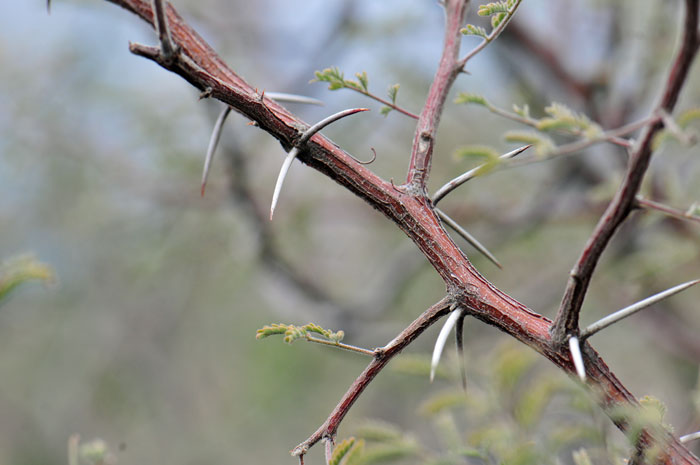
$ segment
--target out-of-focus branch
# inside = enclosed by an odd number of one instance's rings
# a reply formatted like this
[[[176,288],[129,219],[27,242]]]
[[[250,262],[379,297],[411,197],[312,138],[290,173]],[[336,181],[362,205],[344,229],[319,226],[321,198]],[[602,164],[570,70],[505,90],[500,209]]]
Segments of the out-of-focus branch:
[[[670,217],[681,220],[685,220],[700,223],[700,216],[695,215],[690,212],[677,209],[658,202],[643,198],[639,194],[636,198],[636,205],[641,208],[658,211]]]
[[[626,174],[618,191],[606,210],[586,244],[570,275],[565,292],[552,328],[554,343],[563,344],[569,336],[578,334],[580,312],[589,284],[598,261],[613,235],[634,208],[635,200],[651,158],[653,137],[663,128],[663,121],[655,120],[645,127],[630,157]],[[686,80],[698,48],[698,8],[699,0],[685,0],[684,25],[680,45],[668,75],[661,99],[654,112],[664,111],[669,113],[673,111],[682,87]]]

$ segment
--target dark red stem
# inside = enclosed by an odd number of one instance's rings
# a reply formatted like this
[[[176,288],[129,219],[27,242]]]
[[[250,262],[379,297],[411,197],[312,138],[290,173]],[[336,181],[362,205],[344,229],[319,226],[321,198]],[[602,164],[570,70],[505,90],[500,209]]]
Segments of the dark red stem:
[[[580,311],[595,268],[603,252],[620,226],[635,207],[635,199],[651,159],[654,136],[664,127],[661,119],[655,118],[645,126],[629,158],[626,174],[616,194],[596,226],[570,274],[569,280],[552,329],[555,343],[564,344],[568,336],[578,334]],[[659,103],[653,112],[665,111],[670,114],[674,108],[695,56],[698,48],[698,0],[685,0],[685,18],[680,47],[673,62]]]

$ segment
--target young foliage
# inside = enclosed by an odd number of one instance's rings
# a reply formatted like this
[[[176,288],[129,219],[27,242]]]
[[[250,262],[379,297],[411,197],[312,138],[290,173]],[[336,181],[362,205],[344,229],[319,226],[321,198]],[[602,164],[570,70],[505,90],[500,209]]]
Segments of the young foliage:
[[[345,88],[354,90],[379,101],[388,104],[381,108],[380,113],[385,116],[389,114],[397,105],[396,101],[398,92],[400,85],[396,84],[389,86],[387,93],[388,101],[381,99],[373,94],[369,90],[369,80],[366,72],[356,73],[357,80],[353,80],[345,79],[344,74],[336,67],[327,68],[322,71],[315,71],[315,78],[310,82],[328,82],[328,90],[336,90]],[[388,105],[389,102],[393,107]]]
[[[303,326],[299,326],[283,324],[271,324],[257,330],[256,335],[256,339],[260,339],[275,335],[284,335],[284,342],[290,344],[299,339],[303,339],[310,340],[312,333],[320,335],[329,341],[335,343],[339,343],[344,338],[344,334],[343,330],[335,332],[325,329],[314,323],[309,323]]]
[[[351,457],[350,452],[356,447],[360,446],[354,437],[350,437],[340,442],[333,450],[330,460],[328,461],[328,465],[348,465],[349,458]]]
[[[531,131],[507,131],[504,135],[504,141],[509,142],[523,144],[530,144],[535,148],[535,152],[538,157],[545,157],[555,150],[556,145],[548,136]]]
[[[469,362],[475,371],[475,380],[466,392],[457,388],[438,391],[428,396],[418,407],[418,413],[423,416],[440,442],[440,447],[436,448],[416,441],[410,433],[383,421],[366,422],[353,430],[354,436],[367,442],[367,447],[357,453],[358,461],[341,465],[370,464],[385,460],[404,458],[413,463],[429,465],[469,463],[491,465],[505,464],[532,465],[554,465],[571,462],[570,451],[574,450],[573,462],[582,465],[593,463],[620,463],[620,458],[629,455],[629,445],[613,443],[599,427],[597,409],[583,390],[560,375],[549,370],[531,353],[522,351],[509,342],[487,357],[477,357]],[[457,377],[455,364],[444,364],[449,372],[447,377],[452,383]],[[427,375],[427,366],[423,371],[416,370],[415,375],[424,379]],[[650,406],[651,412],[658,412],[658,407]]]
[[[387,95],[392,105],[396,106],[396,102],[398,90],[399,90],[400,84],[397,83],[388,87]],[[381,108],[380,113],[385,116],[389,114],[393,109],[393,108],[389,106],[385,106]]]
[[[536,128],[541,131],[545,132],[556,131],[558,130],[575,134],[580,134],[586,138],[591,139],[599,136],[602,132],[600,126],[592,122],[587,116],[575,112],[566,106],[560,103],[554,102],[544,109],[545,113],[550,116],[540,119],[537,123]]]
[[[475,104],[490,108],[490,104],[483,96],[476,94],[464,92],[460,92],[455,100],[455,103],[462,104]]]
[[[0,303],[9,295],[9,293],[22,284],[29,281],[40,281],[45,284],[49,284],[55,282],[55,273],[51,267],[38,261],[33,255],[20,255],[0,263]]]
[[[508,13],[509,7],[509,2],[502,1],[500,2],[495,2],[489,3],[485,5],[480,5],[478,9],[478,14],[481,16],[490,16],[495,14],[504,13],[502,14]]]
[[[464,35],[470,35],[482,37],[483,39],[487,39],[488,35],[486,31],[483,27],[472,25],[474,24],[468,24],[460,31]]]

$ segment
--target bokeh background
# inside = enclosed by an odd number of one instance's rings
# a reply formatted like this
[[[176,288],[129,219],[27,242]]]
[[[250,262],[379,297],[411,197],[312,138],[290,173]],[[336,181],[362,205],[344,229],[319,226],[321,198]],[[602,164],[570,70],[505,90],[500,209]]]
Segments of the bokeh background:
[[[221,104],[205,99],[181,79],[128,52],[128,41],[155,44],[155,35],[138,18],[104,1],[54,0],[50,16],[43,1],[0,2],[0,260],[30,252],[56,272],[55,285],[25,284],[0,303],[0,464],[63,464],[70,435],[104,439],[118,464],[292,463],[287,451],[316,429],[366,362],[360,356],[299,342],[287,347],[280,339],[255,340],[256,329],[273,322],[314,323],[345,331],[347,342],[370,348],[383,345],[445,291],[439,279],[405,237],[375,211],[316,172],[293,164],[273,223],[265,218],[283,152],[280,145],[235,113],[227,122],[205,197],[198,195],[203,156]],[[325,101],[325,107],[288,105],[309,123],[349,106],[369,106],[374,110],[331,126],[323,132],[361,160],[378,153],[372,168],[385,178],[404,179],[415,122],[395,112],[381,117],[379,105],[347,90],[329,92],[323,83],[309,83],[314,71],[337,65],[349,77],[366,70],[372,90],[383,97],[389,85],[401,83],[397,103],[418,113],[440,54],[443,11],[429,0],[261,1],[177,0],[175,6],[246,80],[260,89],[309,95]],[[552,101],[561,101],[611,129],[647,115],[658,95],[675,41],[681,2],[655,0],[579,1],[527,0],[509,32],[470,63],[470,75],[461,76],[454,90],[480,93],[502,108],[528,103],[534,116]],[[464,244],[477,267],[499,287],[547,317],[555,312],[570,269],[621,177],[626,154],[614,147],[598,146],[581,154],[488,174],[453,193],[443,207],[491,249],[505,266],[500,271]],[[597,336],[592,342],[634,394],[658,396],[668,408],[667,420],[681,435],[700,428],[695,406],[700,356],[700,289],[693,289]],[[649,212],[636,214],[616,237],[601,263],[584,308],[585,323],[677,283],[700,277],[700,225]],[[416,406],[440,390],[458,388],[458,381],[448,374],[431,385],[420,367],[436,336],[435,327],[406,351],[364,394],[340,430],[345,436],[369,417],[394,424],[438,450],[441,442]],[[430,185],[433,190],[479,161],[454,155],[463,144],[487,144],[504,151],[514,148],[502,139],[505,130],[522,128],[481,108],[451,104],[444,114]],[[697,149],[669,140],[657,151],[643,194],[683,210],[700,200],[700,162]],[[469,381],[478,386],[494,372],[493,354],[517,354],[505,335],[476,321],[466,322]],[[700,92],[700,77],[695,69],[683,93],[679,111],[696,106]],[[538,374],[575,385],[542,360]],[[528,427],[545,437],[556,427],[547,423]],[[462,436],[473,425],[464,411]],[[466,37],[465,51],[479,42]],[[320,449],[308,459],[321,463]],[[469,21],[482,24],[473,10]]]

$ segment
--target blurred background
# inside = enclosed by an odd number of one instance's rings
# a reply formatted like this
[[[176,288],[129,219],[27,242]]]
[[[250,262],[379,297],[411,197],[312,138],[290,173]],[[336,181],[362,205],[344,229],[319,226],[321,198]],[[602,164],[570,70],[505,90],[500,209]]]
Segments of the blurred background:
[[[445,291],[440,280],[409,241],[380,215],[315,171],[293,164],[273,222],[266,219],[274,184],[284,153],[280,145],[236,113],[227,121],[204,198],[199,195],[203,158],[221,103],[204,99],[180,78],[128,52],[128,41],[156,44],[155,34],[136,17],[104,1],[54,0],[49,16],[44,1],[0,2],[0,261],[31,253],[57,276],[52,285],[25,284],[0,301],[0,464],[66,464],[69,436],[80,433],[83,443],[100,437],[110,449],[109,461],[125,464],[294,463],[287,452],[319,426],[366,362],[361,356],[301,342],[288,346],[276,338],[255,341],[256,329],[271,323],[314,323],[346,333],[345,342],[369,348],[383,346]],[[400,82],[397,104],[418,113],[440,56],[443,15],[436,2],[425,0],[261,1],[176,0],[174,5],[246,81],[261,90],[306,94],[325,101],[325,107],[287,105],[309,123],[351,106],[369,106],[373,111],[337,123],[323,132],[361,160],[378,152],[372,170],[399,183],[405,175],[415,121],[396,112],[382,117],[379,104],[349,90],[329,91],[324,83],[309,83],[315,72],[335,65],[349,78],[366,70],[371,91],[384,97],[389,86]],[[395,456],[408,463],[445,459],[445,463],[488,463],[488,456],[444,454],[450,430],[461,447],[498,454],[497,441],[483,431],[486,426],[513,443],[538,444],[562,428],[554,419],[581,425],[582,414],[597,437],[583,434],[544,454],[570,464],[572,449],[588,445],[626,447],[624,438],[591,406],[581,408],[576,384],[497,330],[468,320],[465,334],[470,404],[463,405],[451,346],[440,378],[430,385],[425,364],[438,330],[433,327],[380,375],[350,413],[339,435],[359,434],[369,418],[415,447],[414,453]],[[658,96],[676,40],[681,2],[654,0],[528,0],[505,35],[472,61],[454,91],[479,93],[501,108],[527,104],[535,117],[552,101],[562,102],[610,129],[646,116]],[[442,208],[482,241],[505,266],[501,271],[456,237],[481,272],[503,290],[549,318],[556,311],[569,271],[622,176],[626,153],[618,147],[599,145],[578,154],[490,173],[465,185],[445,200]],[[700,357],[700,289],[692,289],[593,338],[592,342],[632,393],[660,398],[668,410],[666,419],[681,435],[700,429],[697,388]],[[651,212],[638,212],[617,235],[600,264],[582,313],[585,323],[676,284],[700,277],[700,225]],[[466,144],[489,145],[502,152],[515,148],[501,137],[507,130],[524,128],[479,107],[449,104],[443,117],[430,185],[432,191],[482,160],[454,155]],[[698,148],[667,138],[656,153],[642,194],[684,211],[700,200]],[[523,394],[560,392],[567,401],[542,403],[540,415],[523,422],[516,404],[536,405]],[[698,105],[700,76],[694,71],[682,95],[678,112]],[[447,394],[451,410],[430,407],[431,398]],[[320,447],[309,455],[308,463],[322,463]],[[464,37],[464,51],[478,44],[478,38]],[[488,26],[472,9],[469,22]]]

